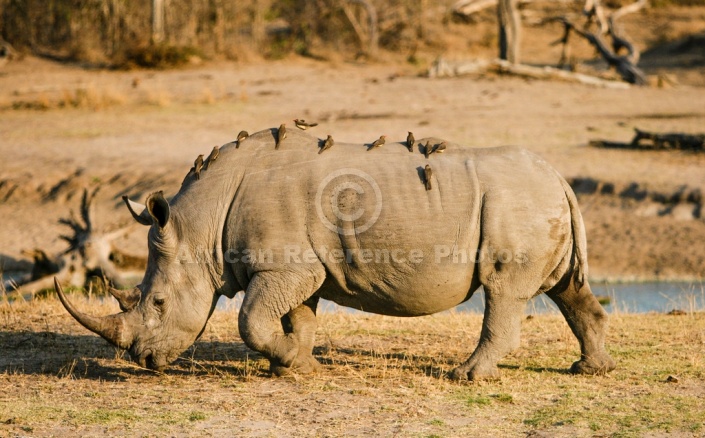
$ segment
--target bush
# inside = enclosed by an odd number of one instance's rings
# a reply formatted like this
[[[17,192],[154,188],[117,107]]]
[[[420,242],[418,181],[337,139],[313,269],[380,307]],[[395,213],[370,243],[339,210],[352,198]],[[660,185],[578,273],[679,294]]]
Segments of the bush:
[[[116,67],[130,67],[135,66],[144,68],[163,69],[177,67],[185,65],[202,56],[199,50],[193,47],[187,46],[177,46],[165,44],[150,44],[152,45],[141,46],[131,49],[126,52],[124,61],[118,63]]]

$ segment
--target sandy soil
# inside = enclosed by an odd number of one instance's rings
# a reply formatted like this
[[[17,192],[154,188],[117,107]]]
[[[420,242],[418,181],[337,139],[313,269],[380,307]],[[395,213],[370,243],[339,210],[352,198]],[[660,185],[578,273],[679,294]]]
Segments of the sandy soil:
[[[696,243],[705,241],[705,226],[699,204],[688,196],[705,190],[705,155],[680,152],[641,152],[587,148],[586,143],[593,137],[629,141],[634,127],[656,131],[702,132],[705,125],[705,88],[690,86],[609,90],[574,84],[491,77],[432,79],[417,76],[419,70],[410,66],[330,64],[297,59],[251,65],[215,63],[178,71],[89,71],[28,57],[23,61],[6,65],[0,77],[0,144],[0,219],[0,254],[21,260],[21,250],[38,247],[56,253],[65,246],[58,237],[63,230],[56,220],[78,206],[81,188],[102,183],[98,207],[99,226],[106,230],[129,224],[131,219],[119,200],[124,193],[140,201],[155,189],[174,194],[196,155],[233,140],[238,130],[259,131],[299,117],[321,122],[313,133],[323,138],[330,133],[339,141],[369,142],[383,133],[393,140],[403,140],[410,129],[418,137],[437,136],[475,148],[517,144],[541,154],[577,187],[587,228],[593,279],[705,278],[705,247]],[[123,244],[130,251],[144,253],[144,231],[137,228]],[[14,107],[46,107],[50,109],[8,109]]]

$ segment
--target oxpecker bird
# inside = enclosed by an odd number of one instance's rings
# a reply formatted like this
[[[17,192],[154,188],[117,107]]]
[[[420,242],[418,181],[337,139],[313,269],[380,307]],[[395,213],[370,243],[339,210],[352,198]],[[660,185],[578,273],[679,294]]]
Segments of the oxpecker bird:
[[[411,152],[413,151],[413,147],[415,143],[415,139],[413,133],[409,131],[408,133],[407,140],[407,147],[410,153]]]
[[[239,148],[240,145],[242,141],[248,137],[249,135],[247,131],[243,130],[244,131],[240,131],[237,136],[237,142],[236,149]]]
[[[320,154],[326,150],[330,148],[334,145],[334,141],[331,135],[328,135],[327,138],[322,146],[319,151],[318,154]]]
[[[186,183],[191,174],[195,172],[195,167],[191,167],[189,171],[182,181],[182,185]]]
[[[215,161],[216,161],[219,155],[219,147],[215,145],[212,151],[207,158],[208,167],[209,166]]]
[[[429,192],[432,188],[431,181],[432,175],[432,171],[430,166],[426,164],[424,171],[424,177],[425,189]]]
[[[373,149],[381,146],[385,144],[386,139],[386,135],[381,135],[379,139],[373,142],[369,149]]]
[[[197,158],[194,163],[194,167],[193,167],[196,178],[198,181],[200,178],[200,173],[202,169],[203,165],[203,156],[201,153]]]
[[[275,145],[275,149],[279,149],[281,142],[285,139],[287,135],[286,128],[285,124],[281,124],[277,132],[277,140]]]
[[[294,119],[295,124],[297,128],[304,130],[308,129],[309,128],[314,127],[318,125],[318,123],[312,122],[306,122],[305,120],[301,119]]]
[[[428,158],[432,152],[432,146],[431,146],[429,141],[427,141],[424,147],[424,150],[425,158]]]
[[[425,155],[427,159],[431,154],[436,153],[441,153],[445,151],[447,146],[445,141],[442,142],[432,147],[430,146],[428,142],[427,143],[425,149]]]

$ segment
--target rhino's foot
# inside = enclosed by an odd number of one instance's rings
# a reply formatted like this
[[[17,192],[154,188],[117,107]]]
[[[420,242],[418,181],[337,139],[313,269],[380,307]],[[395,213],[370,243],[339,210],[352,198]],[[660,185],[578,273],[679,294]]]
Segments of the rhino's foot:
[[[297,357],[294,361],[291,366],[284,366],[278,361],[270,361],[270,370],[272,374],[281,377],[287,376],[293,374],[309,374],[318,372],[322,366],[320,364],[311,354],[303,357]]]
[[[486,365],[477,364],[470,366],[462,365],[452,370],[448,376],[452,380],[467,380],[471,381],[490,380],[498,380],[500,377],[500,372],[497,366],[493,364],[491,365]]]
[[[574,374],[603,375],[615,369],[616,368],[616,364],[612,358],[606,353],[602,353],[601,355],[595,356],[585,357],[578,361],[572,364],[570,372]]]

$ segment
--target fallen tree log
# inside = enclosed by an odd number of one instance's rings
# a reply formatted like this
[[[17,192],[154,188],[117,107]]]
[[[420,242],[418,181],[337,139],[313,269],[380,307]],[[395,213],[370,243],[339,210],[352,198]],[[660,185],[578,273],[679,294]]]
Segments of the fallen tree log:
[[[497,72],[501,74],[509,74],[533,79],[558,80],[570,82],[574,82],[606,88],[624,89],[629,88],[629,85],[617,81],[604,79],[593,76],[563,70],[547,66],[543,67],[536,67],[518,64],[511,64],[505,61],[496,61]]]
[[[633,138],[630,142],[619,142],[604,140],[591,140],[588,146],[604,148],[630,149],[643,150],[681,150],[701,152],[705,152],[705,134],[669,133],[657,133],[639,130],[635,127],[635,134]]]
[[[461,76],[466,75],[491,73],[509,75],[532,79],[551,80],[579,83],[599,87],[619,89],[629,89],[630,85],[620,81],[610,80],[584,74],[571,72],[551,67],[537,67],[520,64],[514,64],[501,60],[449,61],[439,57],[428,70],[428,76],[432,78]]]

